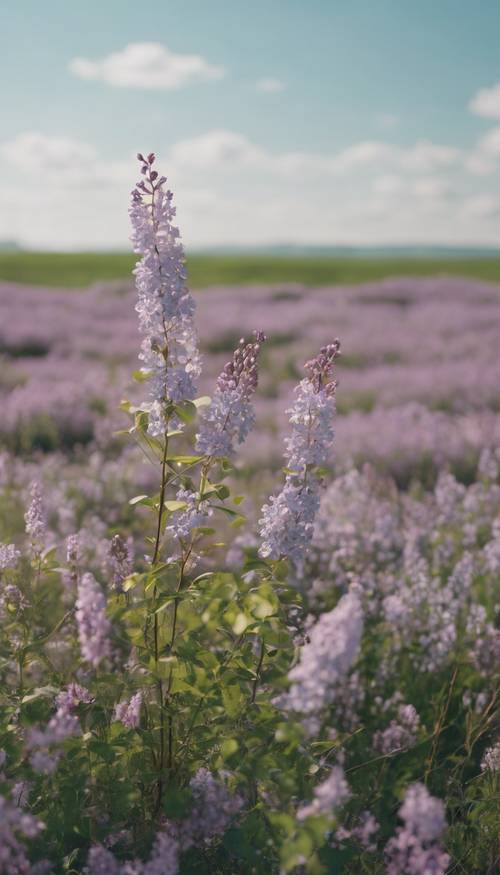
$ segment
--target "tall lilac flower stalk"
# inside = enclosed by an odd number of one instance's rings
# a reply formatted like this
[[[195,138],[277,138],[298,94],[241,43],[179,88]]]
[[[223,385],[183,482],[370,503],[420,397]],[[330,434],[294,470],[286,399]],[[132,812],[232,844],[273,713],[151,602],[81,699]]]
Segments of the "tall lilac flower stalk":
[[[106,599],[101,588],[91,573],[85,573],[78,583],[78,597],[76,603],[76,616],[80,646],[83,659],[95,667],[99,665],[102,660],[110,655],[110,646],[109,635],[111,628],[110,622],[106,615]]]
[[[285,440],[285,455],[287,471],[284,487],[277,496],[271,496],[269,503],[263,506],[260,527],[262,542],[259,554],[265,558],[288,557],[299,571],[301,567],[312,535],[314,519],[319,507],[319,480],[314,471],[316,467],[324,465],[328,460],[334,437],[333,422],[335,410],[335,397],[336,383],[333,377],[334,362],[339,354],[340,344],[338,340],[321,349],[317,357],[306,363],[305,368],[309,373],[296,388],[294,405],[287,411],[292,428],[291,433]]]
[[[235,451],[236,446],[242,444],[253,427],[255,420],[255,414],[251,403],[251,399],[258,385],[258,357],[262,343],[267,339],[263,331],[254,331],[254,341],[246,341],[242,338],[230,361],[224,367],[218,378],[216,390],[209,408],[202,421],[196,440],[196,450],[209,457],[230,457]]]
[[[195,397],[195,382],[200,372],[200,361],[193,318],[195,306],[194,301],[186,286],[186,276],[184,250],[179,238],[179,229],[172,223],[175,215],[171,192],[165,188],[166,178],[159,176],[152,166],[156,157],[152,152],[145,158],[139,153],[138,157],[144,179],[138,182],[132,193],[130,213],[133,231],[132,238],[135,251],[143,256],[135,270],[138,299],[136,309],[139,315],[140,332],[143,336],[140,357],[143,363],[143,372],[150,376],[150,399],[143,407],[149,414],[149,433],[153,436],[163,435],[167,429],[168,405]]]
[[[242,337],[231,359],[224,367],[217,380],[216,389],[209,407],[202,419],[199,432],[196,437],[196,450],[206,457],[201,473],[200,492],[179,489],[176,498],[185,504],[185,508],[174,512],[170,518],[167,529],[173,537],[186,539],[194,528],[203,525],[212,512],[208,503],[202,497],[210,467],[214,459],[224,457],[231,457],[238,446],[244,442],[255,422],[255,413],[251,402],[258,384],[258,358],[262,343],[267,339],[263,331],[254,331],[254,341],[247,341]]]

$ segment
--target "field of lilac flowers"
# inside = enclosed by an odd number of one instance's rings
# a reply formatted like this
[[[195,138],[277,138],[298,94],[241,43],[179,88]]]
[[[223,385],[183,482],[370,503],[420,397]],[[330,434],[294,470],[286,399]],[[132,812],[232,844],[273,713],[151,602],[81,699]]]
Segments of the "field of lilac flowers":
[[[171,193],[155,169],[154,155],[140,156],[141,179],[131,196],[132,241],[139,258],[134,284],[112,282],[74,291],[0,285],[0,441],[0,874],[191,875],[363,873],[396,875],[495,874],[500,860],[499,616],[500,526],[500,286],[455,278],[395,279],[349,288],[307,288],[296,285],[188,290]]]

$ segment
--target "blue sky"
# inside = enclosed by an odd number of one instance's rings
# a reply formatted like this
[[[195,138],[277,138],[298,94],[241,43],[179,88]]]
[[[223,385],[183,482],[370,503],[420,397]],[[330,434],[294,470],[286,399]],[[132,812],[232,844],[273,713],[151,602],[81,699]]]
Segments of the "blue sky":
[[[500,6],[497,0],[419,0],[253,0],[150,0],[146,5],[126,0],[88,0],[84,3],[21,0],[2,9],[0,68],[5,85],[0,120],[0,238],[14,238],[29,246],[56,249],[127,246],[127,197],[135,175],[133,156],[137,150],[155,150],[175,192],[181,229],[188,245],[297,243],[350,244],[402,243],[497,244],[500,238]]]

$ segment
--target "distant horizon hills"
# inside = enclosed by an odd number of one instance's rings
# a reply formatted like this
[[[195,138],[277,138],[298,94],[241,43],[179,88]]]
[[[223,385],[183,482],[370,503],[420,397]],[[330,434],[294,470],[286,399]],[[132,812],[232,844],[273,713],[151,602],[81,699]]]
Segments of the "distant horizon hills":
[[[245,257],[260,257],[341,258],[472,258],[500,258],[500,247],[463,245],[417,244],[330,245],[288,244],[270,244],[261,246],[255,245],[237,245],[201,247],[186,249],[189,255]],[[0,251],[5,254],[12,253],[67,254],[132,254],[130,249],[86,249],[70,250],[34,249],[23,246],[16,241],[8,240],[0,240]]]

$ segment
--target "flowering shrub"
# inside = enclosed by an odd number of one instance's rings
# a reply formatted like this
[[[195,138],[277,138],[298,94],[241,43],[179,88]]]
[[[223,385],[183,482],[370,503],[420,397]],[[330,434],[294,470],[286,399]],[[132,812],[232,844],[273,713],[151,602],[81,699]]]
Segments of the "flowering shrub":
[[[0,873],[68,873],[142,875],[197,873],[375,873],[438,875],[447,871],[493,872],[498,861],[499,754],[497,697],[500,636],[496,628],[500,550],[500,491],[497,455],[485,449],[474,480],[466,487],[443,467],[432,493],[417,485],[406,493],[368,467],[351,470],[329,483],[334,435],[338,341],[330,339],[305,366],[290,408],[282,488],[265,502],[261,514],[244,521],[236,455],[254,426],[259,365],[268,341],[260,329],[238,343],[209,397],[196,395],[201,368],[193,299],[188,291],[172,196],[151,155],[139,156],[142,178],[132,193],[133,242],[140,259],[136,271],[141,348],[136,397],[121,404],[131,421],[125,435],[138,445],[115,455],[97,443],[69,458],[59,453],[41,462],[5,454],[0,465]],[[139,470],[134,460],[141,452],[150,467]]]

